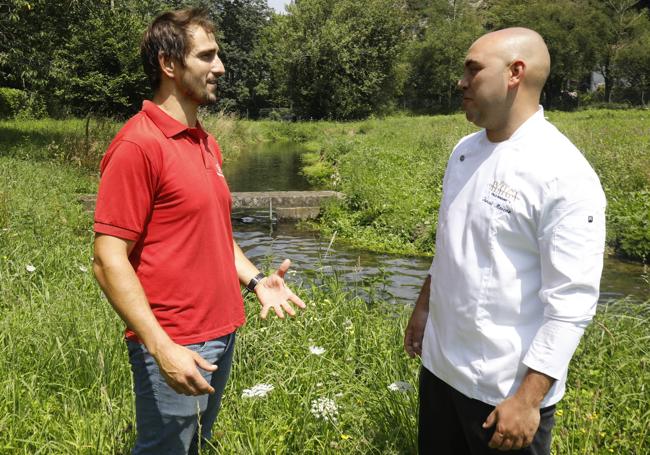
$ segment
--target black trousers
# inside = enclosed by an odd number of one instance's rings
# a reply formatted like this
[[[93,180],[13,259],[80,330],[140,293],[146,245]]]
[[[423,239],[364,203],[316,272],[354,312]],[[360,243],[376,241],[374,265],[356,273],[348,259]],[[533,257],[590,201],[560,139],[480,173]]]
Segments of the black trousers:
[[[422,367],[420,372],[419,391],[419,425],[418,446],[420,455],[465,455],[502,454],[550,455],[551,435],[554,422],[555,405],[540,409],[540,425],[531,445],[521,450],[503,451],[489,448],[488,444],[493,434],[496,425],[487,429],[482,428],[483,423],[494,407],[478,400],[472,399],[462,394]]]

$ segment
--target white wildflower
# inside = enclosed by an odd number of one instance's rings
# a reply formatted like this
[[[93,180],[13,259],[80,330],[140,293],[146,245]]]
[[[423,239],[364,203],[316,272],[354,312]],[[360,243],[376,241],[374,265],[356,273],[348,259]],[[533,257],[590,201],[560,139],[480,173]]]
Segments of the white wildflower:
[[[244,389],[242,393],[242,398],[264,397],[275,388],[272,384],[261,383],[256,385],[249,389]]]
[[[349,332],[353,332],[354,331],[354,327],[353,323],[350,319],[346,319],[343,324],[344,329]]]
[[[399,392],[407,392],[413,390],[413,388],[410,383],[403,381],[397,381],[387,386],[389,387],[387,388],[392,391]]]
[[[29,264],[25,266],[27,272],[32,273],[36,271],[36,267],[31,264]]]
[[[84,273],[88,272],[88,268],[82,265],[79,265],[78,268],[82,273]]]
[[[310,353],[316,355],[321,355],[326,351],[324,348],[317,346],[312,345],[312,346],[309,347]]]
[[[316,418],[325,420],[331,422],[336,423],[338,418],[338,409],[336,404],[333,400],[328,398],[323,397],[313,400],[311,404],[311,412]]]

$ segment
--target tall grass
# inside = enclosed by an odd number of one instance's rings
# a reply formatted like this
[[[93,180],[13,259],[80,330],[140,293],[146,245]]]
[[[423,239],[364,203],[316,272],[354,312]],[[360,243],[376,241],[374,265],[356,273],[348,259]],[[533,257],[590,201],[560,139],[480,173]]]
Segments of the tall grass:
[[[316,185],[343,191],[347,197],[344,202],[330,207],[324,214],[318,227],[328,234],[336,231],[339,238],[347,239],[356,246],[375,250],[419,254],[433,254],[442,178],[450,152],[461,137],[477,129],[460,115],[424,117],[393,117],[346,123],[323,122],[298,124],[264,123],[268,137],[284,137],[308,143],[315,152],[306,156],[307,163],[304,171]],[[601,179],[608,201],[608,245],[616,254],[642,261],[650,257],[650,116],[650,110],[588,110],[574,113],[547,112],[549,119],[573,141],[588,159]]]
[[[27,120],[23,119],[13,120],[0,120],[0,156],[4,156],[35,161],[51,161],[75,166],[93,174],[97,173],[100,161],[109,144],[124,122],[103,118],[90,117],[83,119],[71,119],[61,120],[49,119]],[[210,115],[204,114],[200,116],[203,127],[218,138],[224,154],[229,158],[233,157],[245,146],[264,140],[268,135],[261,127],[259,123],[237,119],[236,117],[221,113]]]
[[[318,187],[339,190],[345,193],[347,199],[329,207],[316,226],[329,236],[336,232],[337,237],[365,249],[413,254],[433,254],[438,208],[441,196],[441,181],[450,151],[460,138],[476,129],[460,115],[425,117],[400,116],[346,123],[332,122],[307,122],[299,123],[239,120],[226,114],[201,116],[203,125],[219,139],[226,161],[235,159],[242,148],[261,141],[290,141],[303,143],[311,152],[304,155],[303,173]],[[583,151],[602,181],[608,200],[608,244],[613,253],[640,261],[650,258],[650,127],[650,113],[646,110],[590,110],[573,113],[548,112],[550,119]],[[0,121],[0,156],[70,163],[95,174],[103,152],[120,125],[116,122],[98,119],[72,120]]]
[[[95,191],[97,181],[80,168],[51,161],[40,162],[0,156],[0,420],[0,453],[94,454],[127,453],[134,440],[131,380],[121,324],[95,284],[90,271],[92,234],[91,217],[77,201],[77,194]],[[256,302],[246,301],[250,321],[239,332],[232,376],[225,393],[222,410],[208,453],[275,454],[279,453],[404,454],[415,453],[416,391],[394,392],[387,387],[397,380],[416,385],[419,362],[407,359],[401,348],[402,334],[410,309],[377,301],[365,302],[335,278],[316,275],[299,290],[310,307],[293,320],[260,321]],[[571,369],[567,396],[560,406],[554,448],[557,454],[623,453],[640,455],[648,449],[650,362],[648,350],[650,303],[633,307],[617,301],[599,314],[588,330]],[[325,419],[312,414],[312,402],[324,398],[332,400],[338,410]],[[241,393],[261,382],[275,386],[266,397],[244,398]],[[321,355],[311,353],[310,346],[323,348]]]

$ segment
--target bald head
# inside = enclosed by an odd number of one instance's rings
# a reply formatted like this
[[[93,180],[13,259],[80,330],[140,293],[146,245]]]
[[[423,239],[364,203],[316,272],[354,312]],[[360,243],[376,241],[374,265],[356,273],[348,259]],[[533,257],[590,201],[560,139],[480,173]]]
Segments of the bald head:
[[[550,58],[548,50],[541,36],[532,30],[524,28],[510,28],[489,33],[476,40],[469,49],[465,59],[463,78],[459,82],[458,86],[463,92],[463,109],[468,120],[481,127],[485,128],[491,141],[499,141],[509,137],[515,129],[538,110],[540,95],[550,71]]]
[[[472,47],[479,46],[484,47],[488,52],[501,59],[507,65],[517,61],[522,61],[525,65],[525,76],[522,80],[522,85],[537,93],[541,93],[550,71],[550,56],[546,45],[542,37],[535,31],[520,27],[513,27],[489,33],[476,40]]]

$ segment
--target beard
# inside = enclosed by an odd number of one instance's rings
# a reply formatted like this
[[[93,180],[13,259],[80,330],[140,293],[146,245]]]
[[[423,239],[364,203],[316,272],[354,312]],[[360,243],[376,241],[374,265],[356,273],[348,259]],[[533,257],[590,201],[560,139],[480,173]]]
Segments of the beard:
[[[186,73],[182,79],[183,91],[187,97],[199,105],[207,105],[217,103],[216,85],[216,81],[213,83],[209,83]]]

